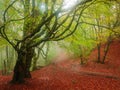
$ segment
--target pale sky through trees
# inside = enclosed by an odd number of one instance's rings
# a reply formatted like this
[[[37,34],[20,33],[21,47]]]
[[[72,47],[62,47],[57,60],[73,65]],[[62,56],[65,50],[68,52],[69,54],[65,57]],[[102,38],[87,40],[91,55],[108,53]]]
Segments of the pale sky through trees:
[[[78,0],[64,0],[63,5],[63,9],[67,10],[70,9],[76,5]]]

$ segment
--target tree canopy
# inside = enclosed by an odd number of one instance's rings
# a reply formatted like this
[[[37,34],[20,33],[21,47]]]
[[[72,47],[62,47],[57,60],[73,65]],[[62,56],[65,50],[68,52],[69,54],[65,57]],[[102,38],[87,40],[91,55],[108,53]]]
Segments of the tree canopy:
[[[5,0],[0,1],[0,13],[2,13],[0,16],[0,41],[1,46],[4,45],[11,45],[17,53],[17,61],[14,69],[13,82],[23,82],[23,78],[30,77],[29,68],[30,70],[32,60],[35,55],[35,48],[37,47],[42,51],[43,46],[48,42],[53,41],[57,41],[64,40],[65,44],[64,45],[71,51],[83,56],[83,52],[86,56],[93,48],[93,46],[100,45],[102,41],[103,42],[106,42],[109,38],[113,38],[120,37],[120,32],[119,28],[120,24],[120,4],[119,0]],[[87,53],[82,51],[88,51]]]

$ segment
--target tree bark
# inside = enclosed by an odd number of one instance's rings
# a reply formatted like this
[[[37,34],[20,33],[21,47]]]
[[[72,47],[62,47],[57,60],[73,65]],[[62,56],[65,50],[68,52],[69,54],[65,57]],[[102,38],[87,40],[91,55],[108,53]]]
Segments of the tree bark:
[[[34,49],[30,48],[32,49],[23,49],[19,51],[18,52],[18,56],[16,64],[14,68],[14,73],[13,78],[11,82],[14,83],[24,83],[24,78],[31,78],[30,70],[29,70],[31,65],[32,57],[33,59]]]
[[[109,37],[104,50],[104,54],[102,62],[102,64],[104,64],[106,59],[107,53],[108,55],[109,48],[112,42],[111,36],[109,36]]]
[[[101,43],[99,43],[98,45],[97,43],[98,54],[98,58],[97,62],[100,63],[101,61],[101,56],[100,58],[101,54],[101,49],[100,51],[101,47]]]
[[[25,72],[25,65],[23,61],[24,61],[25,56],[25,52],[20,51],[18,52],[18,56],[14,69],[14,73],[13,78],[11,82],[14,83],[23,83],[24,82]]]
[[[32,59],[34,55],[34,49],[30,48],[31,49],[27,49],[26,57],[26,61],[25,74],[25,78],[31,78],[30,70]]]

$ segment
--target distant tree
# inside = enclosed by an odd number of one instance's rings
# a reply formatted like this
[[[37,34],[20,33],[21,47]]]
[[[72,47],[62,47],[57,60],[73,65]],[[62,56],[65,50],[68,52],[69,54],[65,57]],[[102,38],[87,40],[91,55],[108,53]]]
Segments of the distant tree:
[[[87,24],[93,26],[94,35],[93,33],[94,36],[95,34],[95,42],[96,40],[98,54],[97,55],[97,62],[99,63],[103,63],[104,65],[109,49],[109,48],[114,38],[115,40],[116,38],[116,34],[119,35],[120,35],[119,30],[115,28],[117,28],[120,26],[118,25],[120,21],[119,19],[120,7],[119,1],[116,1],[112,2],[103,2],[105,3],[101,2],[104,3],[100,5],[100,3],[99,2],[97,6],[96,4],[96,7],[100,7],[101,5],[101,8],[103,8],[102,12],[99,8],[96,8],[97,13],[96,11],[94,18],[95,19],[94,21],[94,25],[93,23],[89,23],[85,22]],[[104,49],[103,51],[103,55],[101,55],[101,51],[102,47]],[[105,44],[103,47],[103,43]],[[110,12],[108,11],[113,10]],[[113,14],[114,12],[114,16]],[[105,6],[102,6],[103,5]],[[93,16],[93,13],[92,14]]]

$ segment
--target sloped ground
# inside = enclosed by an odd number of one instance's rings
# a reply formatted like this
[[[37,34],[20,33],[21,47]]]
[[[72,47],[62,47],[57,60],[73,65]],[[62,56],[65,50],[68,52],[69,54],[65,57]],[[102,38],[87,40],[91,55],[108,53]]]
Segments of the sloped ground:
[[[106,59],[105,64],[96,63],[95,60],[97,60],[97,50],[94,50],[91,54],[88,59],[89,59],[88,63],[85,65],[80,65],[80,59],[75,60],[71,60],[64,62],[59,63],[58,66],[62,68],[66,68],[69,69],[69,68],[73,70],[73,71],[82,72],[87,72],[92,74],[93,73],[99,74],[103,75],[102,74],[115,77],[118,78],[116,77],[120,77],[120,41],[114,41],[111,45],[108,53]],[[102,57],[104,53],[103,54],[104,49],[102,47],[101,52],[101,59]]]
[[[120,90],[120,51],[120,44],[118,40],[111,45],[109,53],[105,64],[98,64],[92,61],[95,60],[97,51],[96,50],[89,56],[90,61],[88,61],[88,64],[84,65],[80,65],[80,60],[68,60],[57,63],[53,63],[53,64],[36,71],[32,72],[32,79],[26,80],[27,81],[23,84],[19,85],[14,85],[7,83],[10,81],[11,77],[12,76],[0,76],[0,90]]]

